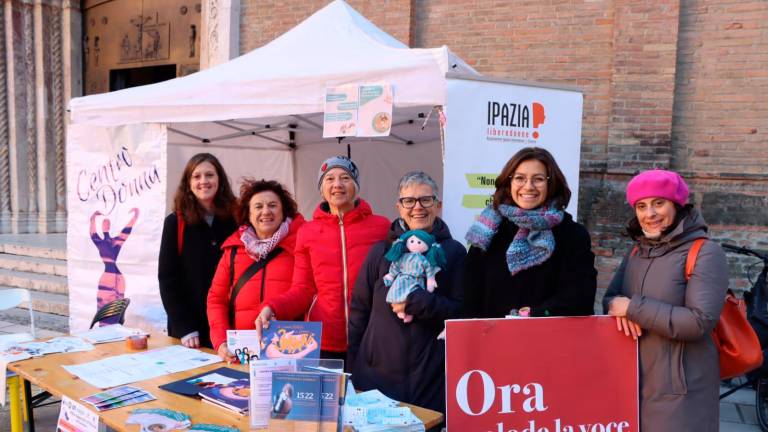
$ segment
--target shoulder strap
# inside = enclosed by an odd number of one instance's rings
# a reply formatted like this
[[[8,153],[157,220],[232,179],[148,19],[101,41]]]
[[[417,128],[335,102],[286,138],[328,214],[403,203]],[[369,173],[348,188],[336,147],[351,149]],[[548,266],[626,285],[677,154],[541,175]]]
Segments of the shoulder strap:
[[[634,257],[639,251],[639,249],[637,245],[634,245],[630,253],[630,257]]]
[[[182,252],[183,248],[183,238],[185,227],[185,222],[181,212],[176,212],[177,222],[177,245],[178,255],[180,256]]]
[[[685,280],[689,281],[693,272],[696,263],[697,257],[701,248],[706,240],[706,238],[699,238],[694,240],[692,245],[689,251],[686,259],[685,272]]]
[[[229,301],[229,317],[230,325],[234,330],[235,304],[236,298],[242,288],[257,272],[265,267],[267,263],[277,256],[283,249],[279,246],[274,249],[263,259],[253,263],[241,274],[236,283],[232,288]],[[230,284],[234,277],[234,257],[238,248],[232,248],[232,251],[230,255]]]

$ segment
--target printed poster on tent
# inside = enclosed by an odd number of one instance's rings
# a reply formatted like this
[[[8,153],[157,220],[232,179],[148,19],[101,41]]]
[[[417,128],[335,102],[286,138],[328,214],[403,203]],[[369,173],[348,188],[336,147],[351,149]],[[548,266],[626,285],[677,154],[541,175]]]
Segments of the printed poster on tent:
[[[360,137],[374,137],[389,136],[391,131],[393,115],[393,89],[391,85],[383,83],[372,83],[359,85],[353,84],[327,88],[326,93],[324,117],[323,138],[355,136]]]
[[[111,128],[74,124],[69,129],[67,151],[67,193],[68,217],[67,242],[70,330],[74,332],[87,329],[93,316],[99,307],[119,298],[129,298],[131,302],[126,313],[126,323],[132,327],[138,327],[148,331],[163,331],[166,326],[166,315],[159,296],[157,273],[157,261],[165,212],[166,150],[167,138],[165,125],[155,124],[137,124]]]
[[[325,101],[323,133],[324,138],[353,136],[357,136],[358,105],[359,89],[357,85],[352,84],[335,87],[327,88]]]

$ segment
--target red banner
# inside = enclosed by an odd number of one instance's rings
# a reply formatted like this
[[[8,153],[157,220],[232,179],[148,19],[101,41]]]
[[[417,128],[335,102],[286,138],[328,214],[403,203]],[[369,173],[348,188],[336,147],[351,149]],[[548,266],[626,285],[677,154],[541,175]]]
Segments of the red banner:
[[[447,423],[449,431],[476,432],[638,432],[639,424],[637,343],[617,330],[614,317],[598,317],[453,320],[446,322],[446,383]]]

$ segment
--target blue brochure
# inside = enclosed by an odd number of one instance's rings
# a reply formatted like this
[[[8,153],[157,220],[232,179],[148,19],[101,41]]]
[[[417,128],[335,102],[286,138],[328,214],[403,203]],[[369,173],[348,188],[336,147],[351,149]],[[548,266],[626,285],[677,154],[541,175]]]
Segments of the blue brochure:
[[[322,330],[322,322],[286,321],[272,321],[268,329],[264,330],[261,342],[261,359],[269,359],[290,358],[297,359],[301,358],[316,359],[320,358],[320,349]]]
[[[321,374],[299,372],[272,372],[271,418],[275,420],[287,420],[320,421],[321,411],[322,378]]]

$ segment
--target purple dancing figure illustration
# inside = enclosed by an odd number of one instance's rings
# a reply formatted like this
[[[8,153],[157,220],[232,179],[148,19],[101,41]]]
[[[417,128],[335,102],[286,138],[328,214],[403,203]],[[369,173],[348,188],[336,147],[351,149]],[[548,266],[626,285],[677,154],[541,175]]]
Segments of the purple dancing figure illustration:
[[[104,218],[102,222],[102,238],[96,233],[96,218],[103,214],[98,210],[90,217],[90,237],[97,248],[100,256],[105,266],[104,272],[99,279],[97,298],[97,310],[112,301],[124,298],[125,288],[125,279],[115,263],[124,243],[131,233],[133,227],[139,216],[139,208],[134,208],[129,211],[133,214],[131,219],[118,235],[114,238],[110,236],[110,219]],[[109,318],[102,321],[103,324],[116,324],[119,317],[115,316],[111,322]]]

